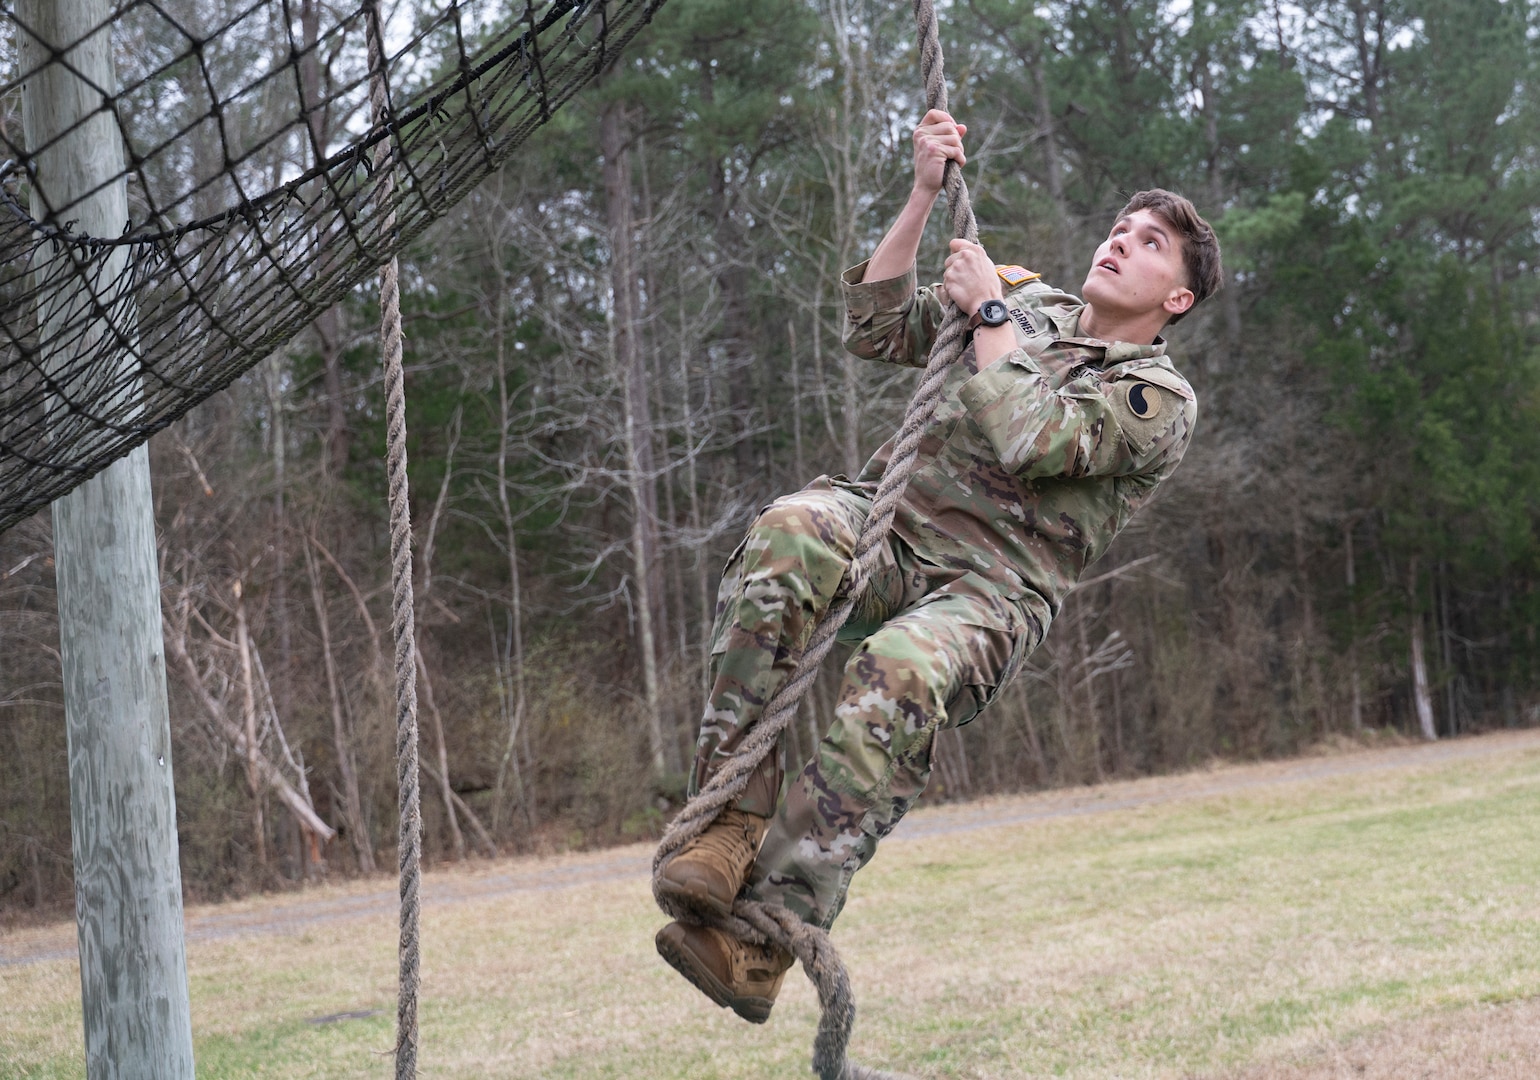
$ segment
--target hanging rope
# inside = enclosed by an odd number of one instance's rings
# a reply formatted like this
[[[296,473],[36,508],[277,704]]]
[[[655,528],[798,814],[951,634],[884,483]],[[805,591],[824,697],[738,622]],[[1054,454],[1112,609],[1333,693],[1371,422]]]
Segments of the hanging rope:
[[[404,389],[402,327],[399,301],[398,258],[393,254],[381,268],[380,289],[382,359],[385,371],[392,578],[392,613],[395,647],[396,727],[399,822],[398,849],[400,910],[396,1080],[414,1080],[416,1073],[418,1026],[421,828],[416,685],[416,656]],[[390,95],[377,5],[370,3],[368,26],[372,125],[383,131],[390,115]],[[396,227],[390,141],[382,140],[375,149],[375,166],[380,172],[376,204],[381,217],[381,235],[391,237]]]
[[[774,748],[840,631],[856,606],[880,558],[899,501],[915,465],[921,437],[942,397],[947,371],[965,349],[965,320],[955,305],[949,304],[919,386],[914,393],[837,597],[815,629],[795,672],[772,698],[736,753],[682,810],[667,829],[654,856],[654,897],[664,912],[681,921],[699,922],[695,913],[673,909],[659,891],[659,871],[682,846],[702,833],[743,791],[750,776]],[[846,1051],[855,1020],[855,1004],[847,972],[827,933],[782,908],[739,898],[730,917],[711,922],[720,930],[754,943],[770,940],[797,956],[818,994],[822,1014],[814,1044],[813,1067],[822,1080],[898,1080],[899,1075],[850,1063]],[[936,15],[931,0],[915,0],[914,7],[927,109],[946,109],[948,101]],[[959,166],[948,160],[943,180],[956,237],[977,242],[977,226]]]

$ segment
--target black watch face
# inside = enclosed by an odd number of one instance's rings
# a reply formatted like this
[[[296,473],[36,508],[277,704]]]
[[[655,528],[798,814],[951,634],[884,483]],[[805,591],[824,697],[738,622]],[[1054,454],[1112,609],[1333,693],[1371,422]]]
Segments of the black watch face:
[[[980,310],[981,320],[984,324],[992,326],[1002,325],[1008,319],[1008,310],[1004,302],[996,299],[991,299],[984,302]]]

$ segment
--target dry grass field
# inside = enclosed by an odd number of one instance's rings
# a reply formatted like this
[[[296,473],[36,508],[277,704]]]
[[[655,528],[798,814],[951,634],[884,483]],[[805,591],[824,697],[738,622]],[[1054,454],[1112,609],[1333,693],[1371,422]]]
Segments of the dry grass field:
[[[1063,1077],[1323,1080],[1341,1078],[1528,1078],[1540,1075],[1540,733],[1518,733],[1423,747],[1345,751],[1290,763],[1236,767],[1038,796],[917,810],[858,880],[835,937],[851,967],[860,1006],[854,1057],[925,1078]],[[794,972],[768,1026],[753,1027],[710,1005],[655,957],[650,938],[660,923],[646,887],[646,848],[485,864],[431,873],[426,893],[422,1072],[423,1078],[805,1078],[817,1008],[809,984]],[[199,1075],[205,1078],[388,1078],[394,995],[394,917],[390,884],[374,879],[188,912],[190,977]],[[0,937],[0,1079],[78,1077],[84,1073],[72,926],[15,929]]]

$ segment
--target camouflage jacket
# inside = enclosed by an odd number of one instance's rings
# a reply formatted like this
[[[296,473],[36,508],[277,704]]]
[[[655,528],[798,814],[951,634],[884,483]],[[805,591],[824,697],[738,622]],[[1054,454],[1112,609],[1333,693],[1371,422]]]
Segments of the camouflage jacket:
[[[980,373],[971,343],[947,376],[945,395],[923,437],[916,467],[895,518],[894,532],[926,561],[975,572],[1004,593],[1027,604],[1045,628],[1079,578],[1179,462],[1189,442],[1197,413],[1193,390],[1166,357],[1163,339],[1146,346],[1079,336],[1080,298],[1053,289],[1019,267],[1000,267],[1019,347]],[[916,289],[915,275],[866,283],[864,262],[844,274],[847,319],[845,347],[859,357],[923,368],[943,316],[944,292],[939,285]],[[855,483],[869,491],[880,477],[894,446],[891,440],[874,454]]]

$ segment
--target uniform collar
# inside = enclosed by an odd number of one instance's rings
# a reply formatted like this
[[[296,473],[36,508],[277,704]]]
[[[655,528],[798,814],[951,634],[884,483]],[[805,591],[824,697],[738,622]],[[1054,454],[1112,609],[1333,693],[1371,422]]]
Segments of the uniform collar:
[[[1056,312],[1046,312],[1053,323],[1056,331],[1056,342],[1096,349],[1103,351],[1102,367],[1129,361],[1164,356],[1166,351],[1166,340],[1158,335],[1153,344],[1145,345],[1119,341],[1109,341],[1080,335],[1080,315],[1084,308],[1083,304],[1073,307],[1066,307]]]

